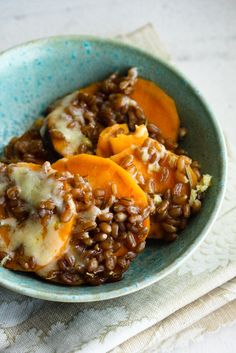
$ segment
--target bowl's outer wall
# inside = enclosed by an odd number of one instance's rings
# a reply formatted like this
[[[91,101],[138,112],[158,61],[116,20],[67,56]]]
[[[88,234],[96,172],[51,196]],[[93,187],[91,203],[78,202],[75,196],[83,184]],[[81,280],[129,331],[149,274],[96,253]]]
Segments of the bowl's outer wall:
[[[225,160],[223,140],[215,123],[206,107],[191,86],[179,75],[151,56],[126,46],[116,44],[109,41],[102,41],[94,39],[85,40],[74,37],[68,38],[59,37],[28,44],[9,51],[0,56],[0,148],[4,146],[12,136],[19,134],[29,127],[32,121],[42,113],[49,104],[58,98],[78,88],[102,79],[114,71],[124,72],[133,65],[137,67],[140,75],[155,82],[167,92],[176,102],[182,125],[187,127],[188,133],[184,146],[193,158],[199,160],[203,168],[203,172],[207,172],[213,176],[212,186],[208,192],[204,202],[202,212],[191,220],[186,230],[181,233],[177,241],[167,246],[158,247],[155,242],[150,243],[145,250],[134,262],[122,281],[97,287],[68,288],[46,283],[21,273],[16,273],[0,268],[0,283],[18,291],[50,300],[75,301],[82,301],[106,299],[114,296],[123,295],[154,282],[165,275],[196,246],[209,224],[209,220],[213,218],[224,186]]]

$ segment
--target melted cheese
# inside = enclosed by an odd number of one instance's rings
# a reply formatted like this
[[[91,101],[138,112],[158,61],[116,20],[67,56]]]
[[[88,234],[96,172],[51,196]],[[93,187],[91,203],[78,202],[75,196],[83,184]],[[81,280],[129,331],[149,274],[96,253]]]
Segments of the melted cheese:
[[[58,102],[57,106],[59,106],[65,108],[77,98],[79,91],[80,90],[78,90],[74,91],[74,92],[63,97],[62,99],[58,100]]]
[[[44,173],[43,171],[35,171],[25,167],[14,166],[10,175],[10,179],[15,183],[18,188],[20,192],[20,198],[26,202],[32,207],[37,207],[41,201],[45,200],[52,199],[57,208],[61,211],[63,206],[63,201],[61,195],[61,191],[63,187],[62,182],[58,181],[53,178],[48,178],[49,175]]]
[[[160,204],[162,202],[162,198],[161,195],[157,194],[154,194],[153,200],[155,204],[156,205]]]
[[[16,219],[14,218],[8,218],[0,220],[0,228],[1,226],[5,226],[7,225],[13,228],[15,228],[17,225]]]
[[[158,161],[156,161],[152,163],[149,163],[148,168],[148,172],[150,173],[154,172],[158,172],[159,168],[160,170],[160,166],[158,162]]]
[[[164,158],[167,152],[165,146],[161,144],[158,144],[159,149],[158,147],[159,155],[159,160]]]
[[[63,256],[67,255],[68,257],[72,256],[75,258],[77,267],[78,266],[85,267],[87,263],[87,259],[84,255],[84,254],[77,252],[79,251],[75,249],[69,245],[68,245],[62,255]],[[39,276],[50,279],[50,277],[48,278],[49,274],[53,271],[59,270],[58,269],[58,258],[56,258],[47,265],[35,272],[39,275]],[[82,284],[82,279],[81,282]]]
[[[1,260],[0,265],[0,266],[4,267],[5,265],[8,261],[9,260],[11,259],[11,255],[9,254],[8,254]]]
[[[8,219],[4,219],[0,220],[0,251],[7,252],[9,252],[10,237],[11,229],[12,229],[16,228],[17,224],[15,219],[13,218],[6,218]]]
[[[35,221],[35,220],[30,219],[25,222],[19,226],[14,218],[9,218],[1,221],[0,228],[0,235],[1,233],[1,226],[9,225],[9,237],[10,241],[7,245],[3,237],[0,236],[0,250],[12,254],[16,251],[19,246],[23,245],[24,249],[24,254],[29,257],[33,256],[35,259],[38,266],[44,266],[57,257],[65,243],[65,242],[60,236],[60,225],[58,217],[55,215],[53,215],[50,220],[48,225],[46,229],[44,229],[40,221],[40,220]]]
[[[39,221],[35,221],[30,219],[21,226],[15,227],[11,227],[10,234],[10,238],[9,251],[15,251],[22,244],[24,248],[24,254],[29,257],[32,256],[35,258],[37,265],[44,266],[57,256],[60,251],[62,246],[64,245],[64,241],[59,237],[58,217],[54,215],[50,220],[45,233],[42,225]]]
[[[150,173],[154,172],[158,172],[160,168],[159,161],[165,157],[166,153],[167,153],[164,145],[160,144],[155,141],[156,142],[155,146],[157,157],[155,161],[156,162],[150,163],[149,161],[148,166],[148,172]],[[141,157],[142,161],[146,164],[149,160],[150,155],[149,154],[149,147],[151,146],[146,146],[141,148]]]
[[[66,246],[70,234],[64,233],[64,228],[65,223],[60,222],[59,216],[56,214],[52,215],[48,222],[46,227],[42,225],[41,219],[35,215],[35,210],[39,205],[41,201],[51,199],[60,211],[64,211],[64,201],[62,195],[64,186],[62,182],[56,180],[52,174],[55,170],[51,169],[47,174],[43,169],[34,170],[22,165],[11,165],[9,173],[9,178],[18,188],[21,199],[25,201],[31,212],[28,219],[20,223],[13,217],[0,220],[0,250],[12,255],[22,245],[24,249],[24,255],[28,257],[34,257],[38,267],[44,266],[53,261],[59,256]],[[72,212],[75,213],[75,205],[72,199],[68,199],[67,203]],[[68,233],[70,228],[67,229]]]
[[[50,122],[50,126],[53,126],[53,129],[60,131],[63,135],[66,142],[66,145],[63,150],[63,155],[72,155],[77,153],[78,147],[82,144],[91,145],[90,141],[82,132],[80,128],[80,124],[84,124],[83,111],[79,108],[74,107],[72,115],[73,115],[75,119],[75,127],[68,127],[68,120],[66,119],[66,115],[63,110],[70,105],[73,100],[77,97],[79,91],[75,91],[75,92],[61,99],[57,107],[49,114],[48,119]]]
[[[146,134],[148,137],[148,132],[146,126],[144,125],[135,125],[135,129],[134,136],[138,137],[142,137]]]
[[[123,95],[122,97],[119,97],[119,99],[121,98],[120,104],[123,108],[123,106],[133,107],[137,107],[138,105],[136,101],[127,96]],[[112,99],[113,96],[116,96],[116,94],[112,95],[110,95]]]
[[[55,129],[61,132],[63,135],[67,143],[66,147],[63,150],[63,154],[68,155],[75,154],[78,150],[79,146],[82,144],[91,144],[89,140],[81,131],[80,126],[78,123],[73,127],[68,127],[68,122],[67,120],[63,118],[63,114],[60,116],[58,116],[55,122]]]
[[[95,221],[97,216],[101,214],[102,212],[99,208],[94,205],[91,205],[86,211],[82,211],[78,213],[78,219],[80,219],[82,221],[90,221],[94,222]]]
[[[105,208],[106,209],[100,210],[97,206],[93,205],[86,210],[87,211],[82,211],[78,213],[78,220],[81,222],[91,221],[95,221],[97,216],[101,214],[109,212],[109,207]],[[87,264],[87,260],[83,253],[76,250],[75,250],[69,243],[63,252],[61,252],[60,257],[64,256],[66,253],[69,257],[72,254],[76,261],[76,264],[82,267],[86,265]],[[50,272],[53,271],[58,270],[58,258],[55,258],[45,266],[37,271],[37,274],[42,277],[47,277]]]
[[[141,158],[144,163],[148,161],[149,160],[149,156],[148,149],[150,147],[142,147],[141,150]]]

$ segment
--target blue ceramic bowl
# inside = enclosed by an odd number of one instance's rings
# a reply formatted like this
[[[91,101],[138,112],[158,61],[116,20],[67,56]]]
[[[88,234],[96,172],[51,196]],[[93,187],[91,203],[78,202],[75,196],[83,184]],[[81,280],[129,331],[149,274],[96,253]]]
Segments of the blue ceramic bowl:
[[[111,73],[118,70],[122,72],[133,66],[137,67],[140,75],[157,83],[175,100],[182,123],[189,130],[184,146],[189,152],[192,157],[201,163],[203,170],[213,176],[212,186],[207,193],[201,213],[191,220],[186,230],[182,232],[177,241],[166,246],[159,246],[154,242],[150,242],[145,250],[133,263],[122,281],[95,287],[68,287],[46,283],[37,278],[18,272],[13,272],[0,267],[0,285],[29,296],[53,301],[70,302],[79,302],[98,301],[125,295],[146,287],[158,281],[174,270],[192,253],[205,237],[215,219],[223,197],[226,175],[226,157],[225,146],[221,130],[203,99],[181,74],[167,64],[140,50],[113,41],[81,36],[61,36],[32,42],[12,49],[0,55],[0,147],[5,146],[10,138],[25,131],[36,117],[41,114],[51,102],[77,88],[102,79]]]

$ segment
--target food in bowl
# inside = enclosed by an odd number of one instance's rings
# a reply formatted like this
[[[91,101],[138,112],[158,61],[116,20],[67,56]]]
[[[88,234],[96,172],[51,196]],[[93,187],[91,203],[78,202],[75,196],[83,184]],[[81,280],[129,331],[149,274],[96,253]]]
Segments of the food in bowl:
[[[186,129],[180,126],[180,120],[173,100],[162,89],[152,82],[138,77],[137,69],[133,68],[128,71],[127,76],[112,75],[103,81],[78,90],[58,100],[47,109],[44,117],[37,119],[33,126],[20,137],[14,137],[6,147],[0,168],[1,187],[0,256],[1,264],[9,269],[33,272],[46,280],[71,285],[90,284],[95,285],[120,279],[138,253],[144,250],[147,236],[166,242],[174,241],[177,237],[178,232],[185,228],[191,215],[199,212],[204,194],[210,184],[211,177],[200,173],[200,164],[189,157],[178,145],[178,140],[186,135]]]

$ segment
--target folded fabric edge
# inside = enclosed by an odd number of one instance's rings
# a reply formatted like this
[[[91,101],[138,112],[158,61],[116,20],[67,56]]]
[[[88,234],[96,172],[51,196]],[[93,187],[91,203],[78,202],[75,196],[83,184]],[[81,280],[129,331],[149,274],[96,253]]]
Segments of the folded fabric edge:
[[[158,347],[154,344],[148,351],[141,353],[156,353],[157,348],[161,353],[170,353],[174,349],[180,349],[188,346],[189,342],[197,342],[203,339],[208,335],[215,334],[225,327],[234,325],[236,322],[236,300],[233,300],[218,309],[198,320],[193,324],[178,332],[160,343]]]
[[[160,321],[138,334],[134,336],[115,348],[109,351],[109,353],[150,353],[154,346],[156,349],[171,337],[183,332],[203,319],[232,302],[236,300],[236,277],[220,286],[205,294],[189,304],[179,309]]]
[[[150,22],[142,27],[137,29],[134,31],[127,34],[123,34],[117,36],[114,38],[127,44],[129,44],[135,46],[161,58],[162,60],[169,61],[170,59],[170,55],[167,50],[164,44],[159,37],[154,27]]]

